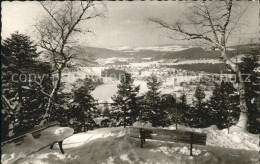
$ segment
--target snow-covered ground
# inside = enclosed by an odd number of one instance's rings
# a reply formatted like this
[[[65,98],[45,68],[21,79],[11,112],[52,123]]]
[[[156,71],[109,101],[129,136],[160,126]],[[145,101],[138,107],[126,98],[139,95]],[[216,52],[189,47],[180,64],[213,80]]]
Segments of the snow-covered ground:
[[[52,164],[59,163],[75,163],[94,164],[107,163],[111,164],[113,163],[117,164],[152,163],[163,163],[184,164],[188,163],[192,164],[197,163],[201,163],[205,164],[212,163],[258,163],[258,153],[257,148],[259,135],[254,135],[247,133],[239,133],[227,134],[224,130],[221,131],[213,128],[205,129],[194,129],[186,128],[186,130],[190,130],[208,133],[207,140],[207,146],[202,146],[194,145],[193,153],[193,157],[189,157],[189,145],[185,144],[172,143],[155,141],[148,140],[143,148],[141,149],[139,140],[129,137],[127,128],[118,127],[116,128],[104,128],[98,129],[84,133],[78,133],[64,140],[63,147],[65,151],[64,155],[60,153],[58,148],[56,145],[52,150],[48,148],[42,150],[36,153],[31,155],[24,159],[19,161],[19,163],[27,164],[31,163],[44,164],[48,163]],[[168,129],[174,129],[172,125]],[[3,156],[6,156],[3,151]]]
[[[34,139],[32,135],[28,133],[24,138],[24,142],[20,145],[16,145],[13,143],[7,144],[1,147],[2,149],[2,156],[1,161],[3,164],[12,163],[19,163],[18,161],[22,159],[27,157],[27,156],[36,152],[45,147],[58,141],[61,141],[68,137],[72,136],[74,132],[75,131],[71,128],[67,127],[52,127],[42,131],[39,139]]]
[[[211,146],[227,148],[238,149],[253,150],[258,151],[259,149],[259,144],[258,146],[259,140],[259,135],[247,133],[248,132],[233,132],[229,134],[228,133],[228,129],[218,130],[216,126],[212,126],[208,128],[189,128],[187,127],[181,126],[178,128],[183,129],[190,131],[205,133],[207,134],[207,142],[206,144]],[[172,129],[172,130],[176,129],[175,126],[175,125],[168,127],[168,129]]]

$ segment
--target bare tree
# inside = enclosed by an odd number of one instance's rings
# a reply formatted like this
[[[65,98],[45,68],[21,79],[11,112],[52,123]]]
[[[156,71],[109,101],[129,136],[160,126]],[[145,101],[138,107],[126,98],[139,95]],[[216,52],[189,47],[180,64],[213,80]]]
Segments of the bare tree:
[[[185,14],[185,17],[171,24],[164,21],[160,19],[154,18],[149,18],[148,20],[153,23],[166,30],[170,31],[175,36],[168,36],[173,39],[190,40],[202,40],[206,44],[214,48],[212,49],[218,48],[221,52],[220,57],[226,65],[232,72],[236,73],[239,79],[238,87],[240,98],[240,116],[238,121],[234,130],[246,130],[247,125],[248,121],[248,108],[246,103],[245,92],[246,91],[244,79],[240,70],[239,71],[238,65],[232,62],[227,56],[227,44],[230,36],[235,30],[239,28],[241,18],[244,14],[249,5],[243,7],[235,3],[231,0],[226,0],[219,2],[204,1],[194,2],[189,2],[189,11],[191,12]]]
[[[42,90],[42,93],[48,97],[48,102],[45,113],[43,116],[43,119],[40,124],[44,124],[50,116],[50,111],[61,85],[62,71],[67,67],[72,64],[72,60],[77,54],[77,41],[79,34],[83,34],[92,33],[92,31],[84,29],[82,26],[82,22],[96,18],[105,16],[105,6],[103,3],[90,1],[79,2],[75,1],[67,1],[63,2],[40,2],[46,14],[39,20],[37,22],[35,26],[38,34],[39,40],[39,46],[44,49],[49,55],[55,71],[55,74],[57,74],[57,79],[50,93],[48,93]]]

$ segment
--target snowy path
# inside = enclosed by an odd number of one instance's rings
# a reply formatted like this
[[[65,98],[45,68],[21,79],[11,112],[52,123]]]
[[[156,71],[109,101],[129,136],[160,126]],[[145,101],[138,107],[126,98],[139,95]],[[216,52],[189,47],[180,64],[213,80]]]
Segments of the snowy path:
[[[127,130],[121,127],[116,128],[104,128],[77,134],[74,135],[64,140],[65,155],[61,154],[57,146],[52,149],[47,148],[39,152],[29,156],[18,163],[29,164],[29,163],[46,164],[76,163],[83,164],[99,164],[104,163],[113,164],[111,163],[120,164],[135,164],[147,163],[192,164],[198,163],[206,164],[210,163],[214,164],[237,163],[242,163],[253,164],[258,162],[258,151],[251,151],[217,147],[209,146],[200,146],[194,145],[193,153],[193,157],[189,157],[189,145],[173,143],[153,141],[147,141],[143,149],[140,148],[140,141],[136,139],[130,138],[127,134]]]

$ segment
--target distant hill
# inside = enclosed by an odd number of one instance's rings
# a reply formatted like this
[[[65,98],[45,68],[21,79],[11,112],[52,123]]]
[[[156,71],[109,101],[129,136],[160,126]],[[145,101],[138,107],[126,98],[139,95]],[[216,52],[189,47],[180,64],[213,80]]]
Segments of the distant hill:
[[[78,55],[77,58],[84,58],[82,59],[86,58],[91,59],[106,58],[110,58],[114,57],[121,58],[128,57],[122,52],[113,50],[104,48],[90,47],[82,47],[82,54]]]
[[[189,59],[191,60],[204,58],[215,59],[219,58],[220,52],[221,51],[205,51],[203,48],[197,47],[193,48],[190,48],[185,50],[174,52],[168,52],[164,55],[157,57],[159,59],[174,59],[178,58],[185,59]]]
[[[178,58],[183,59],[187,59],[192,60],[205,58],[212,59],[219,59],[221,52],[220,50],[206,50],[202,48],[198,47],[193,47],[195,48],[190,48],[185,50],[173,52],[168,52],[164,55],[158,56],[157,59],[176,59]],[[228,53],[227,51],[227,56],[230,58],[235,57],[237,54],[237,48],[238,50],[238,54],[246,54],[250,52],[250,45],[243,45],[239,46],[234,46],[228,47],[229,49]]]
[[[172,51],[166,51],[158,50],[164,48],[166,49],[170,47],[168,45],[164,47],[163,46],[151,47],[151,49],[148,48],[150,47],[139,48],[138,50],[134,49],[133,48],[134,51],[129,52],[117,50],[108,49],[104,48],[90,47],[82,47],[82,53],[77,56],[77,59],[82,60],[80,59],[94,60],[100,58],[133,58],[137,59],[144,58],[153,58],[154,60],[167,59],[187,59],[192,60],[205,58],[212,59],[219,59],[219,57],[221,53],[221,51],[217,50],[211,50],[209,51],[199,47],[193,47],[189,48],[189,46],[175,46],[180,48],[180,50]],[[233,46],[229,47],[228,56],[230,58],[236,56],[237,52],[237,48],[239,48],[239,54],[245,54],[249,52],[250,50],[250,45],[243,45],[239,46]]]

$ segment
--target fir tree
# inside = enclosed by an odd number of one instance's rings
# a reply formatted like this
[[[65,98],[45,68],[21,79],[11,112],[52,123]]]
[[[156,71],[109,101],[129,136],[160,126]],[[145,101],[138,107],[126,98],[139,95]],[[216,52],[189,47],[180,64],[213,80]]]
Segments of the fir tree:
[[[71,104],[72,108],[70,112],[70,124],[74,127],[75,131],[79,132],[80,131],[84,131],[92,129],[95,127],[95,123],[93,119],[99,115],[99,111],[97,109],[95,105],[96,100],[92,97],[91,93],[94,89],[92,81],[87,78],[83,80],[77,80],[76,84],[74,85],[73,96],[73,101]]]
[[[148,121],[150,121],[151,122],[153,127],[160,126],[164,126],[165,124],[165,111],[162,106],[161,102],[161,93],[159,90],[162,84],[161,80],[160,82],[159,80],[155,74],[151,74],[146,80],[148,89],[148,91],[145,95],[146,110],[145,108],[143,111],[143,117],[146,117]]]
[[[205,94],[200,84],[199,83],[198,87],[197,87],[194,95],[195,99],[194,103],[198,108],[202,108],[203,106],[202,107],[203,103],[203,99],[205,98]]]
[[[209,124],[214,125],[212,124],[216,125],[221,129],[226,128],[230,126],[235,124],[237,122],[239,114],[238,103],[238,95],[234,93],[236,93],[236,89],[234,88],[232,83],[222,81],[220,85],[216,84],[211,97],[210,96],[209,105],[209,109],[207,114],[209,122]]]
[[[190,120],[190,126],[196,127],[200,127],[205,126],[205,121],[207,118],[205,114],[206,113],[205,108],[205,104],[203,100],[204,100],[205,96],[205,94],[201,86],[201,84],[199,84],[195,92],[193,101],[194,107],[189,110]]]
[[[180,115],[179,110],[176,103],[177,101],[175,97],[176,96],[174,96],[170,94],[164,94],[161,96],[161,100],[162,108],[165,112],[165,116],[168,116],[164,118],[166,123],[171,124],[173,124],[180,121],[179,118]]]
[[[185,124],[189,121],[187,119],[188,117],[189,104],[188,106],[187,101],[186,95],[185,93],[182,93],[180,97],[180,101],[177,103],[177,107],[179,112],[180,122]]]
[[[131,75],[132,74],[126,73],[124,74],[124,78],[121,78],[120,83],[117,87],[118,87],[118,89],[117,94],[112,97],[112,99],[116,105],[115,108],[114,112],[113,110],[111,114],[116,115],[116,120],[119,121],[121,120],[124,121],[124,125],[132,125],[137,119],[139,114],[140,108],[140,103],[139,105],[140,99],[141,98],[137,96],[140,88],[139,86],[134,86],[133,81],[134,83],[134,80]]]
[[[45,89],[52,84],[48,77],[43,76],[50,72],[51,66],[47,63],[36,60],[39,55],[36,50],[36,45],[30,39],[28,36],[16,32],[16,33],[11,34],[11,37],[4,40],[2,47],[2,83],[3,95],[8,99],[13,101],[17,101],[20,105],[17,111],[12,113],[12,116],[7,116],[14,120],[14,132],[17,133],[27,130],[33,127],[38,123],[44,107],[44,103],[46,102],[46,96],[40,93],[40,89]],[[36,82],[40,82],[40,79],[36,75],[43,79],[41,83],[43,88],[35,88]],[[29,74],[36,76],[30,76],[34,78],[34,79],[29,80]]]
[[[26,71],[31,68],[30,66],[36,61],[32,60],[40,55],[36,52],[36,47],[33,43],[28,36],[16,32],[10,35],[12,36],[3,41],[3,45],[6,56],[6,62],[9,62],[9,67],[7,69],[12,70],[12,74],[17,74],[17,77],[22,77],[20,76],[22,73],[26,73]],[[23,106],[22,83],[24,79],[20,80],[18,80],[17,88],[19,104],[20,102]]]

